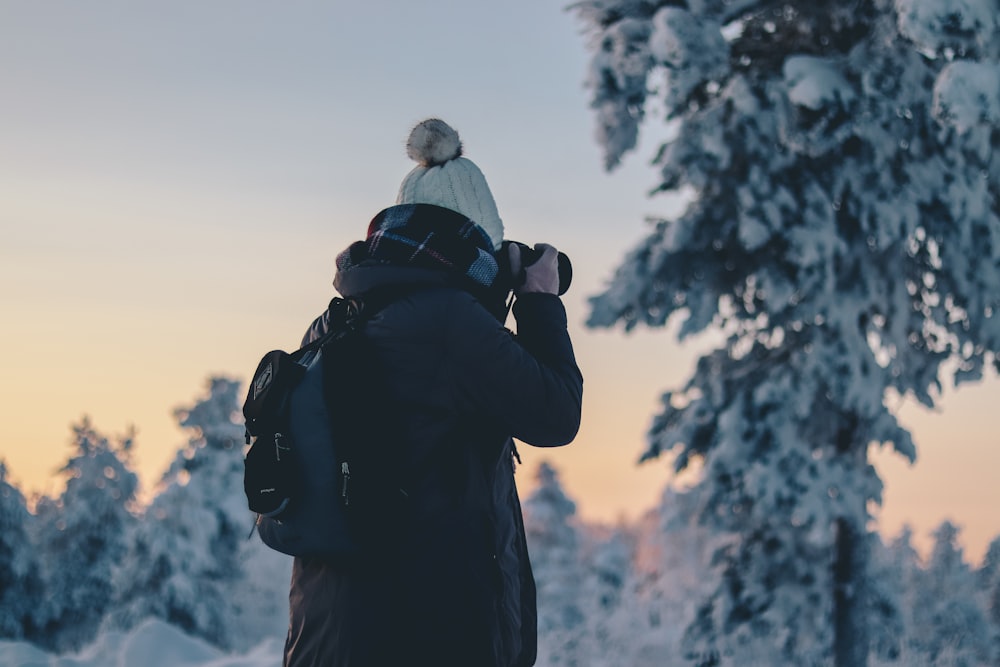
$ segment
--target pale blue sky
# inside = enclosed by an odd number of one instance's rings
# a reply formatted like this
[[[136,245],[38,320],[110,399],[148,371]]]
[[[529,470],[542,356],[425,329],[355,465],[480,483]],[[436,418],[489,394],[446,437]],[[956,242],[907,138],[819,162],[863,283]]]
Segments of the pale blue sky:
[[[267,348],[295,345],[303,327],[330,299],[334,254],[362,234],[372,214],[393,201],[400,181],[411,167],[403,147],[410,126],[428,116],[440,116],[460,131],[468,155],[486,173],[511,239],[552,242],[574,258],[576,282],[566,300],[586,382],[584,427],[577,444],[551,455],[585,518],[609,519],[650,508],[669,476],[664,465],[633,466],[659,393],[684,381],[699,343],[680,349],[665,332],[632,334],[585,331],[586,296],[594,293],[644,231],[644,216],[668,213],[671,202],[644,198],[656,176],[646,164],[656,145],[648,139],[618,173],[604,174],[586,98],[584,38],[562,3],[532,0],[490,4],[453,0],[422,2],[266,2],[259,0],[0,1],[0,295],[4,310],[2,335],[9,373],[0,393],[0,419],[9,429],[0,447],[14,477],[30,489],[56,491],[51,474],[64,460],[71,422],[87,412],[102,431],[121,432],[131,422],[139,427],[137,459],[145,484],[151,485],[184,436],[172,425],[171,407],[190,402],[213,371],[245,378]],[[924,459],[913,471],[888,462],[886,526],[892,534],[905,518],[925,532],[947,514],[965,526],[971,552],[978,557],[987,539],[1000,533],[1000,494],[983,472],[1000,464],[994,433],[979,418],[998,394],[995,381],[950,397],[944,415],[933,417],[908,409]],[[530,451],[520,476],[528,489],[534,468],[547,452]]]

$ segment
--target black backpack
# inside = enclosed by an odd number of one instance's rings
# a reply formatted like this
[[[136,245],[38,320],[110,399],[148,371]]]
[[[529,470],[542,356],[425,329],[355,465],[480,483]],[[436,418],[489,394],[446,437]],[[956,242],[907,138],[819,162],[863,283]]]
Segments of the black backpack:
[[[250,510],[257,514],[255,527],[265,545],[292,556],[315,556],[335,560],[353,559],[366,544],[366,525],[378,520],[384,530],[387,516],[405,496],[395,482],[398,476],[390,446],[389,419],[375,419],[384,375],[375,363],[362,329],[364,322],[401,293],[367,295],[362,299],[333,298],[328,309],[328,332],[293,353],[274,349],[262,358],[250,384],[243,408],[249,449],[245,458],[244,486]]]

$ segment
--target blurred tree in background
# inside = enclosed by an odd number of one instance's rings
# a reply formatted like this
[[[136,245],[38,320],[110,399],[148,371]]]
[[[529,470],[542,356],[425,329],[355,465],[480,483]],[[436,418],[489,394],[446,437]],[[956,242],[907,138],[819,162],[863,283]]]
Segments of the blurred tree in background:
[[[960,382],[979,379],[1000,350],[1000,222],[998,210],[1000,123],[1000,35],[996,0],[883,0],[774,2],[766,0],[583,0],[572,5],[588,36],[592,58],[588,82],[607,169],[636,147],[642,122],[654,113],[673,132],[652,161],[660,176],[656,192],[684,192],[691,204],[677,218],[656,221],[647,237],[625,257],[604,292],[592,300],[590,326],[665,327],[680,312],[679,339],[710,329],[725,334],[725,345],[702,358],[685,388],[668,392],[650,430],[646,460],[670,451],[676,469],[702,463],[702,519],[722,533],[738,536],[716,552],[716,586],[687,630],[687,653],[693,660],[716,665],[778,644],[780,659],[795,664],[866,665],[872,625],[898,622],[898,609],[875,596],[869,568],[869,503],[881,501],[881,483],[867,456],[870,444],[886,444],[913,461],[915,445],[885,403],[893,395],[909,396],[932,407],[946,376]]]
[[[132,433],[113,441],[95,430],[85,417],[73,430],[73,453],[60,472],[65,479],[65,488],[58,498],[42,497],[37,505],[36,534],[32,540],[41,555],[46,593],[34,601],[37,612],[45,621],[37,640],[44,646],[61,652],[79,649],[94,637],[114,598],[113,578],[126,553],[136,520],[134,512],[138,478],[130,467],[133,438]]]

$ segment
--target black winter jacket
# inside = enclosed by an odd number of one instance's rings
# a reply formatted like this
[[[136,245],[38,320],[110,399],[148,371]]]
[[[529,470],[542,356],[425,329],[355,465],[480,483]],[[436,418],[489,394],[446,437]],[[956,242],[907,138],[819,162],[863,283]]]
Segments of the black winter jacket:
[[[336,284],[343,296],[358,296],[377,288],[420,287],[388,305],[367,322],[365,332],[387,377],[386,394],[377,414],[399,426],[401,468],[408,504],[385,549],[364,563],[344,567],[304,557],[294,560],[290,599],[290,625],[284,663],[290,667],[384,667],[400,665],[447,667],[520,667],[534,664],[536,651],[536,601],[514,473],[512,437],[543,448],[572,442],[581,421],[582,381],[567,331],[565,309],[556,295],[524,294],[513,306],[518,332],[516,337],[468,291],[451,284],[443,272],[375,264],[357,266],[338,275]],[[326,314],[314,322],[306,338],[321,334],[326,327]]]

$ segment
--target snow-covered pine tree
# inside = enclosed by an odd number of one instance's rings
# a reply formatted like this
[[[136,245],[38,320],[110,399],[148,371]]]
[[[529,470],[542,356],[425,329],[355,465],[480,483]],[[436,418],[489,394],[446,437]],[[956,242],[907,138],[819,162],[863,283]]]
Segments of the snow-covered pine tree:
[[[728,335],[724,347],[702,358],[685,389],[668,393],[652,427],[644,460],[672,451],[678,470],[701,459],[709,497],[703,518],[741,539],[718,554],[718,585],[689,631],[691,656],[723,661],[752,644],[779,645],[778,661],[865,665],[869,646],[866,561],[868,505],[880,500],[881,484],[866,455],[871,443],[888,443],[912,461],[915,447],[885,402],[894,392],[933,406],[942,377],[953,373],[955,382],[977,380],[1000,348],[1000,221],[998,215],[1000,120],[1000,41],[995,0],[859,0],[854,2],[741,0],[581,0],[572,5],[589,32],[592,57],[589,81],[607,168],[613,168],[637,143],[640,124],[655,103],[674,132],[653,159],[660,179],[655,192],[687,192],[691,205],[675,219],[661,220],[622,263],[605,291],[592,301],[590,326],[660,327],[684,311],[679,338],[713,328]]]
[[[634,596],[634,580],[632,566],[635,539],[632,528],[621,524],[613,528],[584,524],[581,528],[581,575],[578,598],[583,621],[578,632],[579,638],[577,655],[581,656],[579,664],[592,667],[628,664],[634,665],[630,653],[634,647],[637,617]]]
[[[993,651],[1000,656],[1000,536],[992,540],[988,547],[982,563],[977,572],[977,581],[980,593],[984,600],[984,607],[991,625],[991,632]]]
[[[538,603],[539,665],[581,665],[578,649],[584,617],[580,607],[579,590],[581,578],[579,535],[573,521],[576,511],[575,503],[567,497],[560,484],[557,472],[548,462],[541,462],[536,475],[537,486],[524,503],[524,518],[526,535],[536,582]]]
[[[43,584],[37,550],[31,540],[29,524],[34,518],[28,510],[24,494],[7,478],[8,472],[5,462],[0,459],[0,639],[36,639],[38,630],[44,621],[39,615],[39,602],[44,595]]]
[[[87,417],[73,427],[73,453],[61,471],[66,480],[65,489],[58,498],[42,498],[37,505],[37,536],[34,540],[43,559],[46,592],[42,599],[34,600],[45,623],[38,636],[38,644],[59,652],[78,649],[94,638],[113,597],[112,580],[127,551],[128,540],[137,519],[133,513],[138,479],[130,467],[133,440],[130,434],[113,442],[95,430]]]
[[[987,616],[982,606],[974,573],[964,559],[963,551],[958,542],[959,529],[949,521],[944,521],[934,532],[934,544],[925,569],[916,572],[913,603],[909,610],[912,615],[912,623],[908,633],[910,660],[918,659],[931,665],[964,665],[970,667],[997,663],[1000,656],[994,653]]]
[[[733,537],[706,528],[699,519],[703,502],[701,489],[679,489],[669,485],[663,491],[659,504],[640,518],[635,528],[636,543],[633,570],[633,584],[628,592],[633,625],[629,658],[633,661],[619,664],[664,665],[664,656],[671,656],[670,665],[687,664],[682,649],[684,631],[694,620],[701,603],[713,590],[710,572],[713,555],[718,549],[732,541]]]
[[[871,604],[884,607],[878,614],[872,614],[873,622],[869,632],[873,657],[877,660],[890,663],[901,660],[910,665],[908,650],[907,634],[912,624],[911,612],[915,598],[914,592],[920,567],[920,557],[912,545],[912,529],[907,524],[888,545],[884,545],[878,539],[871,555],[870,578],[873,594],[869,598]]]
[[[191,436],[168,469],[134,539],[127,563],[117,580],[118,604],[109,626],[127,630],[148,617],[157,617],[223,648],[255,644],[265,630],[255,619],[283,601],[274,595],[278,584],[286,595],[289,568],[279,562],[270,579],[259,583],[246,578],[246,559],[260,551],[258,542],[246,539],[253,522],[242,487],[244,430],[237,406],[239,386],[235,380],[215,376],[208,381],[208,394],[190,407],[174,411],[180,426],[191,431]],[[250,604],[252,594],[262,586],[269,591]]]

